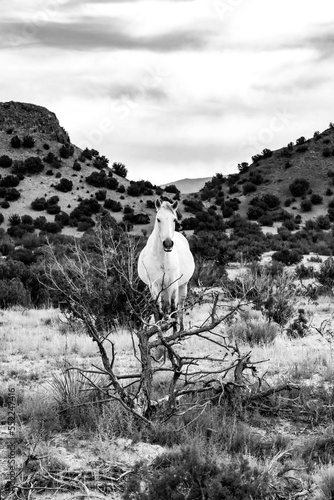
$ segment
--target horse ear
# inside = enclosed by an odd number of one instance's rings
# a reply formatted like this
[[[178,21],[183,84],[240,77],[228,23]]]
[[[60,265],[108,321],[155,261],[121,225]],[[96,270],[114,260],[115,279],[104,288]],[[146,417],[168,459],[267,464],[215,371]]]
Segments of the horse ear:
[[[172,208],[176,211],[178,207],[178,201],[177,200],[172,204]]]
[[[161,207],[161,201],[158,199],[156,199],[155,204],[156,210],[158,211]]]

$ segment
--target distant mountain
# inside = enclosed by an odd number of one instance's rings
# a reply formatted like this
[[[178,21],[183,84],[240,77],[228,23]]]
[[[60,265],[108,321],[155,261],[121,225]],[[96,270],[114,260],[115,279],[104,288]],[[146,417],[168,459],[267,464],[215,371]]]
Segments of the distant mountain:
[[[163,188],[169,185],[175,185],[179,190],[182,194],[186,194],[195,193],[199,191],[204,187],[205,183],[211,179],[211,177],[206,177],[204,178],[187,178],[165,184],[160,187],[164,187]]]

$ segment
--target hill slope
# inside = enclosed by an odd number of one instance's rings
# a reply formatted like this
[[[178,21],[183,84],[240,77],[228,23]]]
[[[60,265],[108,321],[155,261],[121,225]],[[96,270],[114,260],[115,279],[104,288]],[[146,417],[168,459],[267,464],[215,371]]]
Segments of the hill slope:
[[[262,202],[264,197],[270,195],[276,196],[285,212],[294,216],[298,215],[301,223],[319,216],[330,215],[331,221],[333,216],[328,214],[328,204],[332,198],[334,190],[333,182],[334,176],[334,128],[332,125],[322,133],[315,132],[314,137],[307,140],[301,136],[297,141],[275,151],[265,150],[260,154],[253,157],[253,162],[250,166],[246,163],[239,165],[239,173],[233,174],[226,177],[220,174],[212,178],[201,191],[201,197],[207,207],[215,203],[219,213],[223,213],[225,217],[230,217],[236,209],[241,216],[245,216],[252,220],[258,220],[263,226],[272,225],[273,221],[278,220],[274,212],[278,206],[265,207]],[[291,188],[299,178],[304,180],[305,189],[300,191]],[[264,224],[261,220],[261,215],[269,215],[274,216],[270,224]]]
[[[55,114],[43,107],[25,103],[9,102],[0,104],[0,212],[4,218],[3,227],[8,229],[10,215],[27,215],[34,219],[42,215],[49,222],[56,222],[61,225],[59,229],[68,234],[78,234],[93,225],[97,212],[110,215],[119,223],[127,219],[126,225],[138,234],[151,230],[154,222],[154,199],[162,194],[172,198],[180,198],[180,211],[185,220],[199,212],[214,210],[218,217],[227,219],[236,213],[257,221],[263,226],[280,225],[287,213],[293,218],[298,214],[300,223],[327,213],[327,207],[334,190],[334,126],[321,133],[316,132],[312,139],[299,138],[295,143],[274,151],[264,150],[261,155],[256,155],[251,165],[241,164],[239,173],[226,176],[219,174],[212,178],[184,179],[174,183],[181,193],[153,186],[149,181],[134,182],[116,174],[115,164],[110,168],[108,160],[94,150],[83,151],[71,143],[69,135],[60,125]],[[309,183],[302,195],[293,196],[289,186],[300,177]],[[45,206],[37,210],[31,207],[36,198],[45,198]],[[265,206],[263,200],[267,195],[277,197],[278,205],[273,204]],[[182,229],[194,230],[197,223],[189,222]],[[200,216],[201,227],[206,228],[208,220]],[[334,214],[329,214],[331,221]],[[50,230],[58,230],[51,226]]]
[[[71,143],[69,135],[60,125],[56,115],[43,107],[32,104],[12,102],[0,103],[0,211],[4,217],[3,227],[7,228],[10,216],[16,213],[20,216],[26,215],[35,218],[42,215],[49,223],[54,221],[57,210],[64,212],[69,216],[82,200],[96,200],[97,192],[104,191],[109,204],[103,208],[105,200],[99,198],[100,210],[109,212],[120,223],[124,216],[124,208],[128,205],[127,210],[139,216],[147,214],[144,224],[135,224],[133,232],[141,232],[142,228],[153,226],[155,209],[146,207],[146,201],[156,198],[155,187],[148,182],[146,186],[134,192],[133,196],[126,194],[131,181],[118,175],[108,165],[108,160],[100,156],[98,152],[93,150],[83,151]],[[32,209],[31,204],[37,198],[43,198],[47,201],[55,195],[60,199],[56,204],[59,208],[49,213],[45,210],[36,211]],[[63,233],[76,234],[77,223],[72,216],[71,223],[63,228]],[[93,185],[87,182],[87,176],[101,174],[106,173],[105,178]],[[65,192],[55,187],[66,180],[69,187]],[[82,215],[95,218],[95,213],[90,213]],[[14,188],[18,193],[11,193]],[[157,192],[163,192],[159,187]],[[32,164],[32,168],[26,166]],[[81,230],[85,228],[83,223]]]

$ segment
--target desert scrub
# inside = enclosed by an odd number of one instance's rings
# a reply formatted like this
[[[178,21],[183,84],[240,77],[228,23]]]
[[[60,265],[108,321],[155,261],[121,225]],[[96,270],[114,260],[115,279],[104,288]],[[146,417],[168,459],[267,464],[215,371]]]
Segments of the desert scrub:
[[[269,474],[260,468],[252,466],[247,459],[242,458],[239,462],[230,462],[226,464],[217,465],[210,457],[205,456],[195,447],[186,447],[176,451],[165,452],[153,461],[151,468],[139,463],[133,473],[129,476],[124,499],[157,500],[163,499],[180,500],[194,500],[202,498],[209,498],[213,500],[244,500],[252,498],[259,500],[269,498],[270,493]]]
[[[228,337],[238,342],[242,342],[247,343],[251,346],[269,344],[273,342],[279,333],[279,328],[277,324],[270,322],[263,316],[261,312],[252,310],[248,310],[239,312],[239,320],[228,328],[227,331]]]

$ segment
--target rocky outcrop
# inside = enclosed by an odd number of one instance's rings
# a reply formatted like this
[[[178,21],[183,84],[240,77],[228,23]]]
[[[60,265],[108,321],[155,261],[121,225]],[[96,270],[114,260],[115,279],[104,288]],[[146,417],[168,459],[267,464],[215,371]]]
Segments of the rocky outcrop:
[[[44,107],[28,103],[10,101],[8,102],[0,103],[0,129],[5,131],[12,130],[12,133],[16,134],[21,133],[28,134],[39,133],[44,134],[49,137],[50,140],[55,140],[63,144],[71,142],[68,134],[60,124],[55,114]]]

